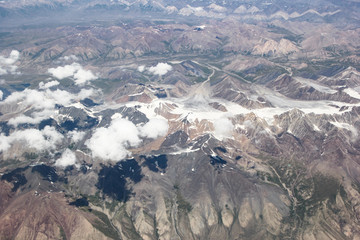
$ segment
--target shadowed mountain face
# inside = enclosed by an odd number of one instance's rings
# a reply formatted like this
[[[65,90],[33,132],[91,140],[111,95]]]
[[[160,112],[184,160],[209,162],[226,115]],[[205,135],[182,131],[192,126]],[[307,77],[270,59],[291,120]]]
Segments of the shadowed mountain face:
[[[169,1],[102,1],[5,1],[0,3],[0,239],[303,239],[360,239],[360,126],[359,3],[355,1]]]

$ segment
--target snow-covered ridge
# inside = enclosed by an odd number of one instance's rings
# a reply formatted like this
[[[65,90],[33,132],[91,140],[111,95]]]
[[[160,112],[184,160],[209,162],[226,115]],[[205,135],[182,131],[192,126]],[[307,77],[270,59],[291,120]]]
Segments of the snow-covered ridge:
[[[337,92],[338,91],[330,88],[330,87],[323,85],[320,84],[312,80],[299,77],[295,77],[295,81],[296,80],[301,83],[314,88],[315,89],[320,92],[331,94],[333,94]]]

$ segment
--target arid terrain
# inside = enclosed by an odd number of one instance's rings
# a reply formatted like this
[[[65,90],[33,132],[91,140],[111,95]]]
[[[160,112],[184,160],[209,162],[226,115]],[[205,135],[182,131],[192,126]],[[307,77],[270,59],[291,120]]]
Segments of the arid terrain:
[[[38,1],[5,0],[0,2],[0,239],[283,239],[321,240],[360,239],[360,16],[360,2],[323,0],[309,1],[243,1],[103,0],[86,1],[78,0]]]

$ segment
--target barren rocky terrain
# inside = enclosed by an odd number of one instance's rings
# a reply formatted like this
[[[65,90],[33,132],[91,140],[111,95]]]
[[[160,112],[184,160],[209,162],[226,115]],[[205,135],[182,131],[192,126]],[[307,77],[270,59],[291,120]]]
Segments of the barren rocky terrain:
[[[0,6],[0,239],[314,239],[360,239],[360,56],[359,1],[266,1],[104,1],[37,1],[4,1]]]

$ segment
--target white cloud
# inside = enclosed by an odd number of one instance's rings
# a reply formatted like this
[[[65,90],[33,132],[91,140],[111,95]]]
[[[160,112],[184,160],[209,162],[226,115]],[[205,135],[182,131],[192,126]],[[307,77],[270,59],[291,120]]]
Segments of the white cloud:
[[[36,90],[28,89],[23,90],[25,91],[19,92],[15,92],[13,93],[4,100],[3,104],[9,104],[20,103],[23,105],[31,106],[32,105],[36,109],[41,109],[53,107],[54,103],[53,101],[48,101],[52,98],[46,96],[45,92],[41,92]]]
[[[56,68],[52,68],[48,69],[48,72],[56,78],[61,80],[62,79],[66,78],[71,77],[73,78],[76,85],[84,85],[88,82],[97,79],[97,75],[96,77],[90,70],[85,70],[80,64],[76,63],[72,63],[71,65],[60,66]]]
[[[228,137],[230,137],[234,128],[234,126],[231,121],[227,118],[220,118],[222,119],[218,119],[213,123],[214,127],[214,133],[217,138],[222,139]]]
[[[66,65],[63,67],[60,66],[56,68],[51,68],[47,71],[55,77],[61,80],[62,79],[73,76],[80,68],[82,66],[78,65],[80,64],[74,63],[70,65]]]
[[[125,148],[130,147],[134,147],[138,146],[142,142],[138,136],[139,132],[136,126],[131,122],[125,119],[117,118],[112,120],[111,125],[107,128],[103,127],[96,129],[96,130],[90,139],[85,142],[85,145],[91,150],[94,157],[98,157],[107,160],[119,161],[132,154]]]
[[[143,72],[145,70],[145,66],[143,65],[139,66],[138,66],[137,70],[140,72]]]
[[[55,166],[62,167],[64,168],[68,166],[74,165],[76,162],[76,157],[75,153],[70,150],[71,149],[66,149],[62,154],[62,156],[56,161]]]
[[[167,6],[166,9],[165,9],[168,14],[177,13],[178,11],[178,9],[174,6]]]
[[[27,123],[30,124],[36,124],[40,122],[46,118],[38,117],[31,117],[23,115],[21,115],[14,118],[11,118],[8,122],[8,124],[14,126],[19,126],[17,125]]]
[[[96,129],[91,138],[84,143],[92,152],[93,157],[98,157],[107,160],[118,161],[122,160],[131,155],[131,151],[126,150],[130,147],[137,147],[142,143],[142,139],[139,137],[149,138],[153,139],[166,134],[168,129],[168,124],[166,120],[162,119],[151,119],[148,123],[143,126],[136,126],[128,120],[119,117],[118,114],[114,114],[111,124],[108,128],[103,127]]]
[[[97,75],[96,77],[90,70],[85,70],[81,68],[74,74],[75,84],[78,85],[84,85],[89,81],[97,79]]]
[[[58,90],[52,91],[48,89],[45,91],[41,91],[29,89],[25,89],[24,91],[20,92],[14,92],[4,100],[3,104],[7,104],[20,103],[25,106],[31,106],[36,109],[41,109],[52,108],[56,104],[66,105],[70,104],[72,100],[76,98],[76,95],[74,95],[69,92],[62,90]]]
[[[0,56],[0,75],[7,74],[15,74],[17,69],[17,66],[14,65],[17,61],[19,59],[20,55],[19,51],[15,50],[12,50],[9,56],[9,57]]]
[[[53,107],[55,103],[58,104],[66,106],[73,102],[73,101],[76,96],[73,94],[69,92],[62,90],[56,89],[58,90],[50,91],[52,90],[47,90],[43,93],[45,93],[45,97],[50,100],[53,101],[53,105],[52,105]]]
[[[148,71],[151,73],[155,75],[159,75],[160,76],[164,75],[168,72],[172,70],[172,66],[166,63],[159,63],[155,66],[150,67],[149,66]]]
[[[18,60],[20,55],[19,51],[15,50],[12,50],[10,54],[9,58],[5,58],[5,63],[8,64],[13,64]]]
[[[150,121],[140,128],[140,135],[143,137],[151,138],[153,139],[166,135],[166,134],[168,130],[168,122],[164,119],[150,119]]]
[[[15,92],[8,96],[4,101],[0,103],[2,105],[12,105],[16,104],[21,109],[32,108],[32,111],[30,115],[31,116],[19,115],[9,120],[9,124],[16,126],[20,124],[25,123],[37,124],[55,114],[55,104],[66,106],[70,104],[88,97],[94,94],[94,89],[82,89],[79,93],[75,94],[62,90],[58,89],[54,91],[47,89],[43,91],[34,90],[30,89],[26,89],[21,92]]]
[[[68,136],[71,140],[72,141],[75,143],[76,143],[82,140],[84,137],[86,133],[81,131],[77,131],[73,130],[75,131],[71,131],[67,133]]]
[[[60,84],[58,81],[54,80],[46,83],[42,82],[39,83],[39,88],[42,89],[46,89],[56,86]]]
[[[20,124],[28,123],[29,124],[37,124],[41,122],[43,120],[47,119],[52,115],[54,114],[54,111],[46,109],[42,111],[35,111],[30,115],[32,116],[20,115],[18,116],[10,119],[8,122],[8,124],[13,126],[17,126]]]
[[[63,138],[63,134],[62,136],[59,132],[58,133],[54,127],[47,126],[41,131],[46,138],[46,140],[47,140],[54,144],[60,142]]]
[[[3,98],[3,93],[0,89],[0,100],[4,99]]]
[[[11,142],[9,138],[10,137],[8,137],[3,134],[1,134],[0,137],[0,152],[2,152],[7,150],[11,147],[10,143],[11,145]]]
[[[54,149],[57,144],[60,143],[63,138],[63,134],[62,136],[54,127],[47,126],[42,130],[33,129],[29,129],[13,132],[10,136],[0,135],[0,151],[4,152],[8,150],[15,142],[21,143],[23,147],[26,147],[34,149],[38,151],[41,151]]]
[[[138,66],[137,70],[142,73],[142,72],[146,71],[145,70],[154,75],[158,75],[160,76],[164,75],[173,69],[173,67],[167,63],[159,63],[155,66],[147,67],[144,65],[142,65]]]
[[[89,89],[81,89],[81,91],[79,93],[75,94],[74,99],[79,100],[81,100],[87,98],[91,96],[99,93],[99,91],[95,91],[95,90],[91,88]]]

